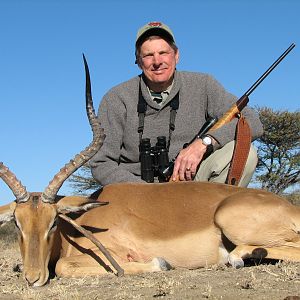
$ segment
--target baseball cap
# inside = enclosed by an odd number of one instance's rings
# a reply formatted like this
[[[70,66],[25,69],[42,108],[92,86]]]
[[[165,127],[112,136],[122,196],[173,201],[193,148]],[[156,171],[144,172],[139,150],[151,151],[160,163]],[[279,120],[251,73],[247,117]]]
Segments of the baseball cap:
[[[141,38],[147,36],[154,34],[155,35],[164,35],[168,36],[171,40],[171,41],[175,43],[175,39],[174,35],[172,31],[167,25],[162,23],[163,22],[149,22],[138,30],[137,36],[136,39],[136,45]]]

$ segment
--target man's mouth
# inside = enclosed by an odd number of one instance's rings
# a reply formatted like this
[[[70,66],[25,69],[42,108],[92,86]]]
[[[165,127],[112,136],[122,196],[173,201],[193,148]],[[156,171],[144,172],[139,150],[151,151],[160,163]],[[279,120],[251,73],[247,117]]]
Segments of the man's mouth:
[[[153,70],[151,71],[155,74],[160,74],[164,72],[166,70],[164,69],[155,69],[157,70]]]

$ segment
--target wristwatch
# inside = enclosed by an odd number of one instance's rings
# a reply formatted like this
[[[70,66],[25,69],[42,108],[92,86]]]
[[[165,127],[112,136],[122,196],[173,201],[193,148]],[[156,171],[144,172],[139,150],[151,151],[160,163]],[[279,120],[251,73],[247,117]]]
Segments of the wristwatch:
[[[204,136],[202,139],[202,144],[206,146],[208,146],[212,144],[212,138],[209,136]]]

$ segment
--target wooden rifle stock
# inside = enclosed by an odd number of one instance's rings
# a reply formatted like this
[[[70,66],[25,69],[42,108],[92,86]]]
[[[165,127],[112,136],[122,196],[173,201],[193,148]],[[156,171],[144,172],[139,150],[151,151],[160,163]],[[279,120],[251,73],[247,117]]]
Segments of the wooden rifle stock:
[[[248,96],[245,94],[233,105],[232,105],[230,109],[224,114],[222,118],[219,119],[216,123],[209,131],[212,131],[217,129],[228,123],[240,114],[243,108],[248,104],[249,100]]]

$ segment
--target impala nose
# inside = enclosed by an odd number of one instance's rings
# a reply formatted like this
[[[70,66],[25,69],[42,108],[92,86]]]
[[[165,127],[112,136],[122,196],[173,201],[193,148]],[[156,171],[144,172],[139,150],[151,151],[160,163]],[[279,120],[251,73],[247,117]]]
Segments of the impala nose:
[[[39,284],[39,281],[41,277],[40,275],[40,271],[36,271],[30,270],[32,271],[25,272],[24,276],[29,286],[40,286],[44,284]]]

